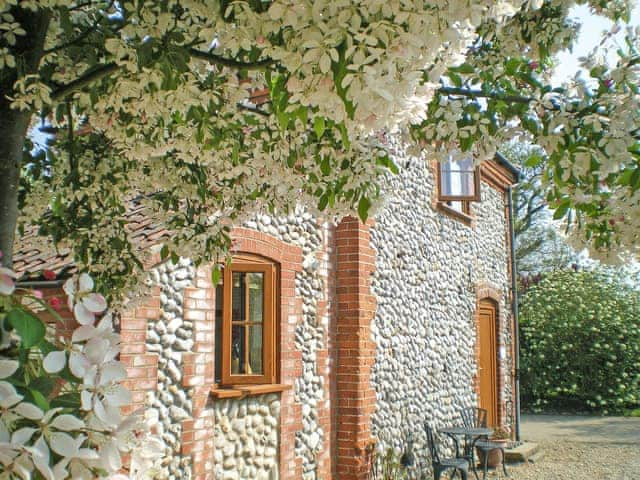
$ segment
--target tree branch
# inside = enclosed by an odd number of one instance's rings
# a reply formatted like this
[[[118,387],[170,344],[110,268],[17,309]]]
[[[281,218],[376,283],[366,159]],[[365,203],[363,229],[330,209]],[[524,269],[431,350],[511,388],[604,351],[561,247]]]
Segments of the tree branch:
[[[59,100],[76,91],[98,80],[107,76],[120,68],[116,63],[108,63],[90,71],[65,85],[61,85],[52,92],[51,97],[54,100]]]
[[[241,110],[247,111],[253,113],[263,116],[268,117],[271,115],[270,113],[257,107],[254,107],[243,104],[238,104],[238,108]]]
[[[268,59],[261,60],[254,62],[243,62],[226,58],[193,48],[191,48],[188,50],[192,57],[208,61],[213,64],[233,68],[256,70],[264,69],[274,64],[274,60]]]
[[[442,87],[438,90],[447,95],[456,95],[474,98],[487,98],[504,101],[508,103],[515,103],[528,104],[536,100],[535,98],[512,95],[503,95],[492,93],[488,93],[481,90],[474,90],[452,87]]]
[[[94,32],[100,23],[105,17],[98,15],[94,22],[86,29],[74,38],[68,41],[44,51],[44,54],[52,53],[61,50],[77,43],[81,41],[89,35]],[[111,0],[108,6],[103,10],[108,11],[114,4],[115,0]]]

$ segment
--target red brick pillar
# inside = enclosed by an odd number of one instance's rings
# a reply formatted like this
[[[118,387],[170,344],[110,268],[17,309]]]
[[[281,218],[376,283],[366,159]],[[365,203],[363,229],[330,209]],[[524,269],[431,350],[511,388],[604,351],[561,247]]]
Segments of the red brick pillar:
[[[375,346],[371,339],[371,322],[375,313],[376,302],[370,288],[370,277],[375,269],[375,253],[371,247],[369,229],[373,222],[362,223],[357,219],[349,217],[344,219],[336,229],[336,297],[337,303],[336,340],[337,378],[336,382],[337,400],[336,444],[337,448],[336,469],[337,477],[341,480],[355,480],[366,479],[368,474],[368,463],[366,455],[366,447],[371,443],[370,418],[375,409],[376,397],[370,382],[371,368],[375,358]]]
[[[157,380],[158,358],[157,354],[146,352],[146,338],[147,322],[159,320],[160,308],[159,287],[155,286],[149,296],[137,308],[123,312],[120,321],[121,349],[120,360],[127,369],[127,378],[121,383],[132,392],[132,404],[122,409],[126,413],[145,408],[147,392],[157,390]]]
[[[192,419],[182,420],[182,456],[191,456],[192,475],[193,480],[208,480],[213,479],[214,466],[213,462],[214,446],[213,439],[214,417],[213,409],[207,405],[210,390],[214,383],[215,343],[215,287],[211,281],[211,269],[207,267],[197,268],[195,286],[184,288],[184,319],[193,323],[194,345],[192,351],[183,353],[183,385],[185,389],[192,388]]]

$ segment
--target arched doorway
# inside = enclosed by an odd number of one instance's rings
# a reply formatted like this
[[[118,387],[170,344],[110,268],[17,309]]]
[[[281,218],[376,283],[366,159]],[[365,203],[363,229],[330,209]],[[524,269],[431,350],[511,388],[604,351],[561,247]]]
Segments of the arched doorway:
[[[497,426],[499,422],[498,413],[498,367],[497,316],[498,310],[497,305],[493,300],[486,298],[479,301],[478,345],[479,349],[478,366],[479,390],[479,406],[487,411],[487,423],[489,427]]]

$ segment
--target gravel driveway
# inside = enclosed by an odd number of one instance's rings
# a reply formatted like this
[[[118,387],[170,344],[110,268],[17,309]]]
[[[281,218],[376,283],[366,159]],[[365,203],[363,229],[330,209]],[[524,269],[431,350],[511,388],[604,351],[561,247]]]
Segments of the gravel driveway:
[[[519,466],[512,466],[509,471],[513,480],[640,480],[640,418],[560,416],[540,415],[522,415],[522,439],[538,442],[545,456],[537,462]]]
[[[640,480],[640,445],[601,445],[593,443],[585,443],[569,442],[564,441],[552,441],[539,443],[545,455],[539,462],[520,466],[512,466],[509,470],[510,476],[514,480]]]

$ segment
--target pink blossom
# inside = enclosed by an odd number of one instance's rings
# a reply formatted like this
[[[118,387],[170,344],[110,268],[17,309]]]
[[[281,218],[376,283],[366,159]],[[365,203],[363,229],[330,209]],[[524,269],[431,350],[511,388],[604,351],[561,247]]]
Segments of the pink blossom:
[[[54,271],[46,269],[42,271],[42,276],[47,280],[51,281],[56,279],[57,275]]]
[[[63,303],[61,299],[57,297],[51,297],[48,302],[51,307],[52,308],[58,312],[61,308]]]

